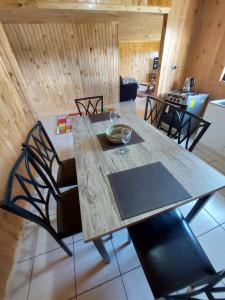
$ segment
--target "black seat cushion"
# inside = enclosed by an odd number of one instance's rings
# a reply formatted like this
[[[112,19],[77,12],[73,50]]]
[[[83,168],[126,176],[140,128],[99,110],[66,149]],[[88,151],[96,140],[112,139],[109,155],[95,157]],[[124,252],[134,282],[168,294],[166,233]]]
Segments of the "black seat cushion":
[[[57,183],[58,187],[64,187],[68,186],[77,185],[77,180],[76,167],[75,158],[69,158],[71,159],[64,160],[60,163],[57,176]]]
[[[205,279],[210,275],[215,273],[215,271],[203,250],[186,222],[181,214],[178,210],[173,210],[160,215],[159,215],[139,224],[129,227],[129,232],[144,270],[146,277],[151,287],[153,293],[156,298],[165,296],[188,286],[192,284],[197,283]]]
[[[82,231],[81,217],[80,210],[79,200],[78,189],[76,188],[72,188],[62,193],[62,198],[60,198],[57,202],[57,220],[58,234],[60,238],[64,238],[80,232]]]

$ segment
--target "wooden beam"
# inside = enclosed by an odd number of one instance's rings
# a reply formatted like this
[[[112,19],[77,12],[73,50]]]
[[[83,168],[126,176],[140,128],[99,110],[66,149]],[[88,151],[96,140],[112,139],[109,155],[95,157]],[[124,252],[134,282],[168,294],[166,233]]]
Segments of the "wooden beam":
[[[65,17],[73,15],[74,18],[76,13],[105,13],[109,14],[122,13],[130,14],[131,13],[154,14],[162,15],[163,14],[167,14],[170,10],[171,6],[169,0],[155,1],[149,0],[151,1],[130,0],[110,1],[110,3],[104,3],[103,0],[94,0],[91,2],[81,2],[78,0],[66,0],[62,1],[54,0],[51,1],[47,0],[2,0],[0,3],[0,22],[8,22],[8,16],[11,23],[11,15],[15,18],[23,16],[24,20],[28,20],[33,16],[39,16],[46,15],[49,19],[49,23],[52,17],[62,14]]]
[[[50,2],[42,1],[38,1],[37,6],[41,9],[55,9],[72,10],[79,11],[112,12],[138,12],[147,13],[166,14],[170,11],[170,7],[155,6],[137,5],[125,5],[121,4],[117,5],[113,4],[104,4],[98,3],[100,4],[90,3],[71,3],[70,1],[56,2],[58,1]]]

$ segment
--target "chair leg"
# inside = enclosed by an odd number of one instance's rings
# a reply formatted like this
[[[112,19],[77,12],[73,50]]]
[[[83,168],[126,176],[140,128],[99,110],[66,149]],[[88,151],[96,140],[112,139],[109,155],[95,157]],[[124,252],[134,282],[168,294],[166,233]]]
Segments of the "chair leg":
[[[57,234],[52,228],[46,227],[45,228],[49,233],[54,238],[67,254],[68,256],[72,256],[73,254],[66,244],[62,241],[63,240],[59,238]]]
[[[68,255],[68,256],[72,256],[73,254],[66,244],[60,239],[55,240],[58,242],[63,249]]]

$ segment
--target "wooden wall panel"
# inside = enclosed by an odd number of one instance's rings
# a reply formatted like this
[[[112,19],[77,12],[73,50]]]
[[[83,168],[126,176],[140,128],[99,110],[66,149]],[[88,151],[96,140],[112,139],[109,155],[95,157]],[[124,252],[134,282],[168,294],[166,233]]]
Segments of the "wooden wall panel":
[[[210,93],[210,99],[218,99],[225,98],[225,82],[219,82],[222,72],[225,66],[225,0],[204,0],[202,4],[197,16],[198,21],[195,26],[194,30],[195,34],[193,34],[185,64],[187,65],[182,79],[181,77],[181,83],[187,75],[196,77],[196,84],[195,89],[199,91],[200,90]]]
[[[23,90],[19,91],[21,82],[21,75],[19,74],[19,70],[8,43],[1,25],[0,27],[0,129],[0,195],[1,200],[4,193],[9,172],[16,160],[21,150],[21,144],[34,121],[25,101]],[[6,212],[7,211],[0,210],[0,289],[0,299],[3,299],[4,289],[10,270],[12,264],[18,236],[21,224],[21,220],[15,216]]]
[[[162,95],[173,89],[182,88],[186,77],[193,76],[197,78],[197,83],[194,89],[197,91],[202,91],[210,93],[210,100],[214,99],[225,98],[225,84],[219,81],[221,74],[225,64],[225,20],[224,16],[225,6],[225,1],[221,0],[188,0],[184,2],[177,0],[172,0],[172,8],[168,16],[168,20],[161,64],[161,75],[159,79],[158,94]],[[176,65],[178,69],[171,69],[171,65]]]
[[[172,0],[172,8],[168,16],[167,25],[165,35],[164,44],[161,62],[160,61],[161,66],[160,77],[158,83],[158,95],[162,95],[166,93],[172,89],[182,88],[183,84],[180,78],[183,78],[183,73],[186,67],[186,57],[188,53],[192,34],[196,34],[193,30],[196,22],[198,21],[196,17],[201,5],[201,0],[188,0],[184,1],[176,0]],[[175,69],[171,68],[173,64],[177,68]]]
[[[119,43],[119,51],[120,55],[119,70],[121,76],[132,77],[136,79],[140,82],[145,82],[149,76],[151,69],[152,71],[153,58],[158,55],[160,44],[159,40],[158,42],[123,42]]]
[[[79,97],[99,95],[103,95],[106,104],[119,101],[118,56],[118,29],[116,24],[6,24],[4,26],[12,48],[24,78],[30,105],[34,114],[38,118],[48,115],[61,113],[75,110],[74,98]]]

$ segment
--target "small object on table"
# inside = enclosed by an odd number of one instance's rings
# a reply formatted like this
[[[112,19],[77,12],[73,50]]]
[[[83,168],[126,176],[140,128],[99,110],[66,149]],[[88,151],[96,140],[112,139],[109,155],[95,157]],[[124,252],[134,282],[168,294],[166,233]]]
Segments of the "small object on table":
[[[132,130],[131,128],[122,128],[121,133],[122,143],[123,141],[124,147],[120,150],[121,154],[124,154],[128,152],[129,151],[127,147],[126,146],[130,141],[131,140]]]
[[[110,111],[110,121],[113,123],[111,124],[115,124],[118,118],[118,115],[116,111],[115,110],[111,110],[113,111]]]
[[[94,123],[104,121],[110,120],[110,112],[103,112],[105,113],[100,113],[89,115],[88,117],[91,123]],[[120,117],[117,113],[117,118],[121,118]]]
[[[105,132],[107,138],[111,143],[116,144],[121,144],[123,143],[122,138],[122,134],[121,136],[122,129],[126,128],[131,130],[131,128],[127,125],[123,124],[119,124],[117,125],[113,125],[107,128]]]
[[[102,150],[104,151],[116,149],[121,147],[121,143],[117,143],[117,144],[110,142],[105,133],[101,133],[103,134],[98,134],[96,135],[100,144]],[[144,142],[144,140],[136,131],[132,130],[132,133],[131,140],[129,144],[130,145],[132,145]]]
[[[191,198],[191,196],[188,192],[167,169],[160,161],[142,166],[118,172],[110,174],[108,176],[110,183],[116,202],[122,220],[137,216],[150,211],[155,210],[168,205]]]

